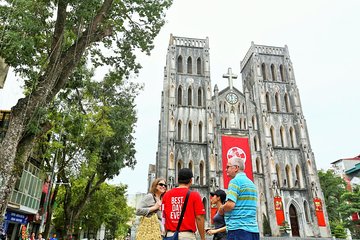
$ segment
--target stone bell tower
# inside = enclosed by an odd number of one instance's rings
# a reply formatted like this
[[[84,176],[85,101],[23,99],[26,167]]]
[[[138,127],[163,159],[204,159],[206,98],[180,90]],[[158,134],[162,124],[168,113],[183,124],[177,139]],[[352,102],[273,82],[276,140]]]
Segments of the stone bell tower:
[[[213,139],[213,117],[211,113],[211,92],[210,69],[209,42],[208,38],[204,39],[200,39],[176,37],[171,34],[169,44],[164,71],[163,87],[161,105],[161,115],[159,123],[159,136],[158,149],[156,161],[156,171],[157,177],[165,177],[171,188],[177,183],[177,174],[179,169],[186,167],[192,169],[194,176],[192,188],[199,192],[203,196],[209,196],[209,188],[208,161]],[[208,205],[207,198],[204,198],[204,204]]]
[[[252,44],[241,64],[241,69],[244,92],[247,99],[256,105],[254,114],[257,116],[261,149],[261,163],[256,163],[261,165],[263,173],[258,175],[258,180],[263,186],[260,199],[260,203],[266,211],[273,232],[277,233],[279,229],[277,222],[272,220],[280,217],[279,210],[283,207],[284,219],[290,224],[292,236],[301,236],[330,237],[330,230],[325,207],[322,208],[322,219],[315,206],[320,200],[324,206],[324,198],[321,190],[315,162],[314,154],[311,148],[308,131],[301,104],[299,90],[296,84],[294,72],[287,47],[277,47]]]

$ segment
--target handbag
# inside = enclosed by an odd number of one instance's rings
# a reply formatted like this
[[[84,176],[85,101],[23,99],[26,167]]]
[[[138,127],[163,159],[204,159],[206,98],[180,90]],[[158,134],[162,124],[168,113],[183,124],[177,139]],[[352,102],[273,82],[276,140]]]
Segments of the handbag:
[[[163,240],[178,240],[180,227],[182,222],[185,211],[187,204],[189,196],[191,191],[189,190],[187,193],[183,207],[181,213],[178,224],[173,236],[167,237],[167,232],[166,234],[163,238]]]
[[[161,240],[161,234],[160,223],[157,215],[155,211],[150,217],[142,216],[140,220],[140,221],[136,235],[136,240]],[[156,203],[156,200],[154,196],[154,200]]]

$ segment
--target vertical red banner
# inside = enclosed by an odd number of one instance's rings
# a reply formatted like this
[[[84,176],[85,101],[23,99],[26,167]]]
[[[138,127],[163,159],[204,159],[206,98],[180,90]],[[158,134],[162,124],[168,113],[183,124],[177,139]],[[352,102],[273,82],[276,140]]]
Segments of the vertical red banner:
[[[283,223],[285,219],[284,215],[282,199],[280,196],[275,196],[274,199],[274,203],[275,211],[276,215],[277,225],[281,226]]]
[[[244,137],[240,137],[228,136],[223,135],[222,138],[222,160],[223,172],[224,188],[227,190],[230,179],[227,175],[226,172],[226,166],[229,159],[236,156],[245,159],[245,171],[244,171],[249,178],[253,181],[253,173],[251,155],[250,151],[248,138]]]
[[[216,214],[217,210],[218,210],[216,204],[211,204],[211,198],[214,197],[210,195],[209,197],[210,199],[210,212],[211,220],[211,224],[214,224],[213,219]]]
[[[353,213],[352,216],[352,221],[358,221],[359,219],[359,214],[357,213]]]
[[[317,198],[314,198],[315,210],[318,222],[318,226],[326,226],[323,210],[322,205],[321,199]]]
[[[211,207],[210,209],[211,213],[210,211],[211,215],[211,224],[214,224],[214,220],[213,222],[214,217],[216,214],[218,210],[217,207]]]

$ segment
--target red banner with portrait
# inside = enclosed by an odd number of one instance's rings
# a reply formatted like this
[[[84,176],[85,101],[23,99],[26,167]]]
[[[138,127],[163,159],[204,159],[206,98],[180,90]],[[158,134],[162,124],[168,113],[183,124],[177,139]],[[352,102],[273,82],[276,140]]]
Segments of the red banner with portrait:
[[[282,225],[285,219],[284,214],[282,199],[280,196],[275,196],[274,199],[275,214],[276,214],[277,225],[280,226]]]
[[[247,177],[253,181],[253,176],[252,163],[249,144],[248,138],[244,137],[227,136],[223,135],[222,138],[222,162],[223,172],[224,188],[227,189],[230,179],[227,175],[226,172],[226,168],[228,160],[229,159],[236,156],[244,159],[245,161],[245,168],[244,172],[246,173]]]
[[[325,225],[326,227],[325,219],[323,211],[322,203],[321,199],[317,198],[314,198],[315,210],[318,222],[318,226],[324,227]]]

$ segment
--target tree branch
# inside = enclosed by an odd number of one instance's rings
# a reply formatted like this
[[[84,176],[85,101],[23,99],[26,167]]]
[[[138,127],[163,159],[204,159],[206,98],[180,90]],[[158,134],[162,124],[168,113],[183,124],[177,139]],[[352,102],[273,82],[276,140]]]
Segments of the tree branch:
[[[78,102],[80,109],[83,113],[83,114],[87,115],[87,113],[84,108],[82,104],[81,99],[80,93],[78,89],[79,88],[75,88],[78,98]]]

